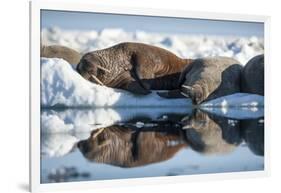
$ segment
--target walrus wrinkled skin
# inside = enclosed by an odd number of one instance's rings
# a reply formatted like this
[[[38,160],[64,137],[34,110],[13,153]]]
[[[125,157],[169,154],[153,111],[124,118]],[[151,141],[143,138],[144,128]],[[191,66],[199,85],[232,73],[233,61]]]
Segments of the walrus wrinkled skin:
[[[75,64],[76,65],[80,61],[81,57],[80,53],[70,48],[63,46],[58,45],[54,45],[46,46],[42,45],[41,48],[40,55],[41,57],[52,58],[61,58],[65,60],[69,63],[71,64]]]
[[[238,61],[232,58],[224,57],[209,57],[207,58],[197,59],[190,63],[183,71],[179,79],[179,85],[181,85],[180,89],[175,90],[166,92],[158,93],[161,96],[167,98],[173,98],[185,96],[192,99],[193,104],[197,105],[197,104],[223,96],[228,95],[235,93],[240,92],[240,79],[242,67]]]
[[[192,61],[186,59],[182,59],[167,50],[157,47],[140,43],[129,43],[127,42],[118,44],[112,47],[87,53],[81,59],[76,69],[79,74],[89,81],[110,87],[124,89],[136,94],[149,94],[153,90],[169,90],[178,88],[178,79],[182,70]]]
[[[242,92],[255,94],[264,95],[264,55],[258,55],[251,59],[244,67],[242,71],[241,86],[241,88]]]
[[[78,142],[77,146],[86,159],[95,162],[108,164],[126,168],[146,165],[167,160],[174,156],[178,151],[187,146],[186,142],[183,139],[183,134],[180,129],[169,128],[169,129],[160,127],[154,128],[148,128],[144,131],[136,130],[136,128],[114,125],[109,127],[96,130],[93,131],[88,139]]]

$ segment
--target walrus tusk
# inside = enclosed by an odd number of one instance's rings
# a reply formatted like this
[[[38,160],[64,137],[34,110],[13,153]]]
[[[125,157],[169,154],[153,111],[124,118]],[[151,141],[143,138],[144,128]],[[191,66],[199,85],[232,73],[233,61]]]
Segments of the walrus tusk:
[[[102,133],[105,128],[100,128],[102,129],[98,129],[100,130],[96,132],[92,137],[92,139],[94,139],[101,133]]]
[[[188,98],[190,98],[190,96],[189,96],[183,92],[181,92],[182,95]]]
[[[190,125],[186,125],[182,127],[183,130],[192,129],[192,126]]]
[[[191,86],[183,85],[181,87],[192,90],[193,88]]]
[[[101,66],[97,65],[97,69],[98,68],[107,72],[110,73],[111,71],[106,68],[105,68]]]
[[[190,91],[194,89],[190,86],[184,85],[180,86],[185,89],[190,90]],[[190,96],[183,92],[180,92],[182,95],[188,98],[190,98]]]
[[[94,75],[91,75],[92,78],[99,84],[103,86],[105,85]]]

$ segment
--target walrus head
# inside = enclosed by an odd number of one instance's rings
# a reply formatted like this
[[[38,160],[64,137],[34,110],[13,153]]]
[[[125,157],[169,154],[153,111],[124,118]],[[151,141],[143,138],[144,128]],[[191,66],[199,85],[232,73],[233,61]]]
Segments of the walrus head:
[[[86,54],[81,58],[81,59],[76,68],[77,72],[83,77],[85,78],[85,79],[97,84],[104,85],[104,84],[101,79],[105,74],[107,71],[108,73],[111,72],[107,69],[103,67],[102,63],[102,59],[98,56],[94,54],[90,53]]]

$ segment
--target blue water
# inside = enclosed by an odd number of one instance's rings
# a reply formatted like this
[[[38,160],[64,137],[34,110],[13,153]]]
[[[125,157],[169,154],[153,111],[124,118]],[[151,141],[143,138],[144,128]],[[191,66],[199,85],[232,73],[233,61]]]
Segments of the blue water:
[[[152,116],[155,109],[151,109],[150,116],[137,116],[133,108],[131,110],[135,117],[131,117],[123,122],[122,119],[115,122],[108,126],[83,134],[78,134],[73,131],[67,135],[78,137],[78,148],[75,144],[74,148],[60,156],[47,156],[42,154],[41,159],[41,183],[99,180],[137,178],[144,177],[184,175],[214,173],[228,172],[255,171],[264,169],[264,129],[263,116],[250,118],[249,114],[246,119],[241,119],[229,118],[205,113],[199,110],[184,109],[179,111],[181,113],[165,113],[165,109],[159,114],[159,109],[157,109],[157,116]],[[41,138],[42,143],[41,147],[52,149],[53,144],[47,140],[51,137],[62,135],[61,133],[43,134]],[[59,116],[64,113],[64,110],[44,110],[51,114],[55,114]],[[81,121],[76,115],[75,120],[69,120],[69,112],[66,122],[79,122],[87,121],[84,117]],[[63,147],[64,142],[62,139],[61,144],[59,148]],[[77,109],[71,111],[82,111]],[[65,143],[69,143],[66,139]]]

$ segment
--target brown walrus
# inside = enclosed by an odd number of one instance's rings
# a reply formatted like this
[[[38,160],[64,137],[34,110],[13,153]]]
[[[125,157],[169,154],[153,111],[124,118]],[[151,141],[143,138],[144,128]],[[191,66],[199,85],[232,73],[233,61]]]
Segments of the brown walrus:
[[[109,127],[96,130],[93,131],[88,139],[78,142],[77,146],[81,152],[88,160],[100,163],[104,163],[121,167],[126,167],[124,168],[141,166],[162,161],[167,160],[174,156],[178,151],[187,146],[181,129],[169,128],[170,129],[158,127],[148,128],[144,131],[139,131],[134,128],[130,128],[123,126],[114,125]]]
[[[80,61],[81,57],[80,53],[70,48],[63,46],[57,45],[53,45],[47,46],[43,45],[41,46],[40,55],[41,57],[52,58],[61,58],[65,60],[69,63],[72,64],[76,64]]]
[[[232,94],[240,91],[240,79],[242,67],[238,61],[232,58],[224,57],[206,57],[208,58],[197,59],[190,63],[183,71],[179,79],[179,85],[181,85],[180,89],[172,90],[174,91],[163,92],[157,93],[161,96],[167,98],[173,98],[185,96],[191,98],[194,104],[197,104],[223,96]]]
[[[87,53],[81,59],[76,69],[84,78],[92,82],[111,87],[124,89],[137,94],[147,94],[151,92],[150,90],[169,90],[178,88],[178,80],[180,73],[184,68],[187,65],[192,61],[188,59],[183,59],[164,49],[157,47],[140,43],[127,43],[118,44],[112,47]]]
[[[244,67],[242,71],[241,82],[241,88],[242,92],[250,93],[255,94],[264,95],[264,56],[263,54],[261,55],[256,56],[249,61]]]

